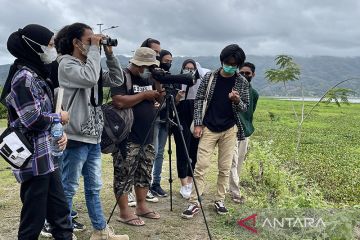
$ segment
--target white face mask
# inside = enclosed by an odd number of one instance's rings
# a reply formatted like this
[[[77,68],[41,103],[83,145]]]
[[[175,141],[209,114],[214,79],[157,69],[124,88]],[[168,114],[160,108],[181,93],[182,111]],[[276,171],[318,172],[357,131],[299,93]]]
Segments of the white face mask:
[[[189,73],[193,74],[194,70],[184,69],[183,70],[183,74],[188,74]]]
[[[79,41],[82,45],[82,47],[79,47],[79,44],[78,47],[79,49],[84,56],[88,56],[87,55],[89,51],[90,45],[82,43],[83,42]]]
[[[57,52],[55,48],[56,47],[49,47],[41,45],[41,49],[42,49],[44,53],[40,53],[39,55],[42,62],[46,64],[48,64],[56,60],[57,56]]]
[[[22,37],[24,40],[30,47],[34,52],[38,54],[41,60],[44,64],[49,64],[57,59],[57,52],[55,48],[56,47],[50,47],[42,45],[27,37],[23,35]],[[29,44],[27,40],[29,40],[34,43],[40,46],[43,52],[44,53],[39,53],[33,49],[33,47]]]
[[[142,79],[146,79],[150,78],[151,73],[149,69],[147,68],[145,68],[143,72],[144,73],[139,73],[139,74]]]

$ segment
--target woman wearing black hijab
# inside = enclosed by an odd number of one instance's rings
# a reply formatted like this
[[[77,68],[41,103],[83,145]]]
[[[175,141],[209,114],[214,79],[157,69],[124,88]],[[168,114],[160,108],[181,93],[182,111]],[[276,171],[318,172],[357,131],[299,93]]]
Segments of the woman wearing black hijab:
[[[58,118],[65,124],[68,120],[67,112],[54,113],[54,103],[53,92],[54,84],[49,77],[49,69],[46,65],[54,61],[57,55],[54,45],[53,32],[40,25],[31,24],[11,34],[7,43],[8,50],[16,59],[10,69],[1,98],[1,102],[7,105],[9,117],[9,125],[18,129],[26,136],[33,145],[34,152],[27,166],[21,169],[12,169],[17,181],[21,183],[20,196],[23,204],[21,212],[20,223],[18,234],[18,239],[37,239],[43,226],[46,217],[53,227],[52,234],[55,239],[72,239],[72,230],[68,206],[66,202],[58,168],[57,160],[51,155],[50,140],[50,129],[54,119]],[[59,142],[60,148],[64,149],[67,142],[66,134]]]

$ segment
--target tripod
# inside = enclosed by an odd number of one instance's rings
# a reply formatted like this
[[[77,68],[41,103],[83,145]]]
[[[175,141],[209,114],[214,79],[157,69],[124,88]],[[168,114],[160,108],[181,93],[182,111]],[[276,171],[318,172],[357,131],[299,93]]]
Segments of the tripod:
[[[136,157],[136,163],[131,170],[125,182],[133,175],[137,168],[137,166],[141,154],[145,154],[144,151],[145,145],[155,124],[156,120],[159,115],[160,111],[165,105],[166,113],[166,125],[168,136],[168,144],[169,166],[169,173],[170,195],[170,211],[172,211],[172,181],[173,183],[172,174],[172,164],[171,157],[172,153],[171,138],[171,127],[173,126],[178,127],[181,138],[182,143],[185,147],[184,148],[188,166],[191,172],[192,176],[194,172],[191,165],[192,160],[189,156],[189,152],[184,138],[183,132],[183,128],[180,122],[177,110],[175,105],[174,96],[170,93],[174,88],[168,85],[163,87],[165,88],[165,93],[164,100],[160,106],[157,110],[155,115],[152,121],[150,129],[149,129],[143,142],[140,146],[139,152]],[[210,240],[212,239],[210,231],[206,217],[204,211],[202,204],[202,200],[200,195],[198,189],[195,178],[193,178],[193,185],[195,188],[198,200],[208,234]],[[117,205],[120,196],[118,196],[116,200],[117,200],[109,217],[107,223],[109,223]],[[175,119],[175,123],[170,117],[170,113],[174,111]],[[125,185],[122,187],[125,188]]]

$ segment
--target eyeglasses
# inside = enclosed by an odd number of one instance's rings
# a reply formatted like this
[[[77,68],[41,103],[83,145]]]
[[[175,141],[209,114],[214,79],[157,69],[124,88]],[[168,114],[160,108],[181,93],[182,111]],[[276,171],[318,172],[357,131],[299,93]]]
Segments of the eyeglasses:
[[[247,72],[243,71],[238,72],[242,75],[247,76],[253,75],[252,74],[252,72],[245,71]]]

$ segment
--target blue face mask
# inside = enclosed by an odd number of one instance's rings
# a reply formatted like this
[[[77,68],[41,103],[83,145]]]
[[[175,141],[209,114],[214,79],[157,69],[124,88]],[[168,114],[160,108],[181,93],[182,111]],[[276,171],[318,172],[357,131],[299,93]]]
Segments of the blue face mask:
[[[223,64],[223,67],[222,67],[225,73],[230,74],[235,74],[235,73],[238,68],[236,67]]]

